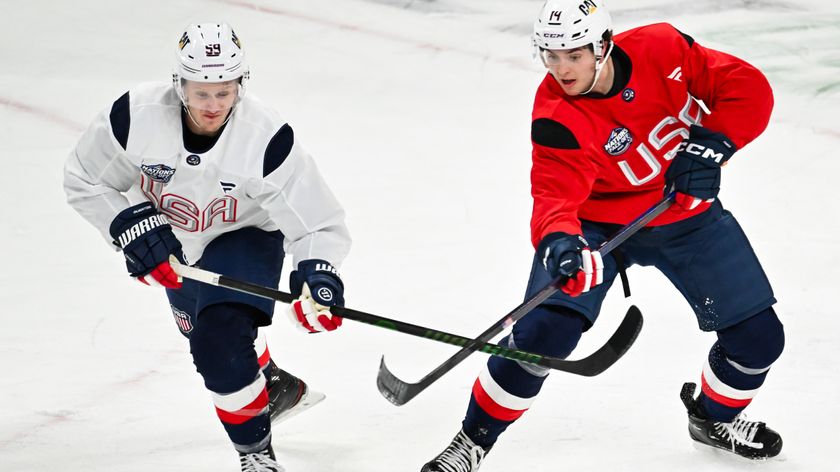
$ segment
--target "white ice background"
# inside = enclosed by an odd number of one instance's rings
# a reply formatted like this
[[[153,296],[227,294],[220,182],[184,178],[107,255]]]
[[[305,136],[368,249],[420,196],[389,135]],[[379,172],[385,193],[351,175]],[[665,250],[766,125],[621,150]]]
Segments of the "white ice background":
[[[289,120],[347,210],[347,221],[356,242],[343,268],[348,306],[468,336],[475,336],[521,301],[530,268],[529,122],[533,94],[545,71],[532,61],[528,33],[542,0],[334,0],[104,1],[0,0],[0,183],[5,218],[0,229],[0,471],[234,471],[238,465],[162,293],[129,280],[121,256],[107,248],[97,233],[63,202],[62,163],[90,119],[137,82],[168,79],[175,42],[186,23],[221,19],[232,23],[246,46],[253,73],[248,92],[266,99]],[[654,269],[631,268],[632,299],[626,302],[616,288],[607,299],[598,324],[585,336],[572,358],[584,356],[606,340],[630,302],[641,307],[647,322],[635,346],[613,368],[593,379],[554,372],[530,411],[503,435],[481,471],[835,471],[839,406],[838,216],[837,184],[840,173],[840,9],[833,0],[615,0],[610,4],[618,30],[667,20],[703,44],[739,55],[767,72],[778,100],[769,129],[734,158],[724,171],[722,200],[741,222],[774,285],[788,345],[747,413],[781,432],[786,443],[781,457],[759,464],[691,446],[678,393],[683,381],[696,381],[714,335],[698,331],[690,307]],[[487,358],[477,353],[407,405],[397,408],[382,398],[374,386],[379,357],[384,353],[394,373],[413,382],[448,357],[456,348],[348,321],[339,332],[308,337],[295,330],[279,315],[268,333],[275,360],[327,394],[326,402],[276,428],[272,444],[289,472],[415,472],[446,445],[459,428],[473,380]]]

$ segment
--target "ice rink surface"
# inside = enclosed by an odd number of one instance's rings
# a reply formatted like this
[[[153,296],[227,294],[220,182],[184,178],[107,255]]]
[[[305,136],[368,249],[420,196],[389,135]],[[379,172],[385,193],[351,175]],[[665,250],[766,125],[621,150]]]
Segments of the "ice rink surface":
[[[310,0],[128,1],[81,0],[70,2],[4,0],[0,2],[0,194],[8,205],[0,237],[0,470],[6,472],[68,471],[234,471],[238,464],[162,294],[126,278],[121,255],[109,250],[95,231],[66,205],[61,184],[63,161],[90,120],[136,83],[169,78],[175,44],[187,22],[223,20],[231,22],[244,44],[252,67],[249,90],[282,111],[344,205],[355,244],[342,270],[349,307],[474,337],[521,301],[530,265],[529,125],[533,94],[545,71],[532,60],[528,33],[542,0],[315,1]],[[774,285],[788,345],[747,414],[777,429],[786,440],[782,456],[759,465],[691,446],[678,393],[683,381],[696,381],[714,335],[700,332],[688,305],[655,269],[631,268],[632,300],[626,301],[613,289],[597,325],[585,336],[572,358],[582,357],[604,342],[630,302],[640,306],[647,322],[634,348],[611,369],[594,379],[554,372],[530,411],[502,436],[481,472],[578,470],[599,471],[833,471],[836,465],[840,338],[837,177],[840,173],[840,9],[832,0],[752,1],[611,1],[616,30],[667,20],[702,44],[734,53],[763,69],[774,86],[777,105],[768,131],[736,155],[724,172],[721,199],[745,228]],[[327,394],[327,401],[276,429],[273,444],[288,472],[415,472],[446,445],[459,428],[472,384],[486,357],[477,353],[403,408],[390,405],[375,389],[380,354],[398,376],[415,381],[454,352],[455,348],[348,321],[339,332],[314,336],[299,334],[279,315],[267,334],[276,361]]]

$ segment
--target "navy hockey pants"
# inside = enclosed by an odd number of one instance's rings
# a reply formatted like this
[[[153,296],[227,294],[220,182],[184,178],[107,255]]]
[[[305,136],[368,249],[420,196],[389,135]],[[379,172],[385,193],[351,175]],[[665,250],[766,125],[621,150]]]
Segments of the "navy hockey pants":
[[[273,301],[185,279],[180,290],[166,290],[178,328],[189,340],[194,363],[213,399],[218,416],[237,450],[247,452],[264,449],[270,443],[270,427],[266,381],[261,371],[254,345],[258,327],[270,324],[274,309]],[[204,269],[261,285],[276,287],[279,282],[284,255],[282,247],[283,237],[279,231],[267,232],[251,227],[220,235],[208,245],[196,266]]]
[[[644,228],[618,247],[627,265],[653,266],[662,272],[682,294],[694,312],[700,329],[704,331],[715,331],[731,326],[764,310],[776,302],[769,282],[746,236],[735,218],[716,200],[706,212],[688,219],[664,226]],[[560,291],[545,304],[568,307],[582,314],[592,323],[597,319],[603,299],[616,277],[618,268],[616,260],[611,253],[604,258],[604,283],[578,297],[571,297]],[[592,248],[596,248],[619,229],[619,225],[582,222],[583,233]],[[535,255],[526,294],[527,298],[546,285],[552,279],[543,266],[539,255]]]
[[[783,328],[771,307],[775,302],[770,285],[746,237],[734,217],[716,202],[708,211],[686,220],[661,227],[645,228],[619,247],[627,265],[655,266],[664,274],[684,296],[692,308],[702,331],[718,331],[718,341],[712,349],[703,372],[701,403],[708,416],[718,421],[731,421],[751,400],[763,382],[770,365],[780,354],[784,345]],[[539,391],[548,373],[545,369],[492,356],[475,382],[463,427],[473,440],[484,446],[492,445],[504,429],[526,411]],[[618,271],[616,259],[608,255],[605,259],[604,283],[588,293],[575,298],[560,292],[517,322],[510,335],[501,341],[501,345],[558,357],[569,356],[583,333],[596,321],[603,300]],[[613,234],[620,226],[583,222],[583,232],[593,249]],[[536,253],[526,296],[530,296],[551,281]]]

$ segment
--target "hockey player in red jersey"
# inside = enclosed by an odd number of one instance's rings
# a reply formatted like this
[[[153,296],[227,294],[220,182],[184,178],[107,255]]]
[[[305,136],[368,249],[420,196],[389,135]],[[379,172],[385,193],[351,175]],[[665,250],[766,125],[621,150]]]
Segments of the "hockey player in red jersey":
[[[547,0],[534,26],[533,43],[548,72],[536,94],[532,118],[532,242],[536,250],[526,297],[533,294],[559,275],[567,278],[560,292],[517,322],[501,345],[566,358],[596,320],[607,290],[626,265],[655,266],[671,281],[693,308],[700,330],[718,333],[700,376],[701,392],[694,397],[695,384],[686,382],[680,395],[688,411],[689,436],[695,441],[754,459],[773,457],[781,451],[782,437],[763,423],[748,420],[740,413],[750,403],[784,346],[783,327],[772,307],[776,299],[748,240],[734,218],[717,199],[722,165],[766,128],[774,101],[766,78],[755,68],[733,56],[701,46],[693,38],[664,23],[636,28],[613,37],[611,18],[600,0]],[[547,376],[549,370],[493,356],[476,380],[462,428],[447,448],[423,467],[422,472],[475,472],[502,432],[528,409]],[[603,259],[595,248],[617,230],[672,191],[677,195],[671,208]]]
[[[98,115],[66,160],[65,189],[70,205],[98,229],[109,245],[122,251],[129,275],[147,285],[164,287],[179,331],[188,339],[193,361],[209,392],[218,417],[238,453],[242,472],[281,472],[271,445],[271,422],[299,411],[324,395],[309,390],[305,382],[275,365],[257,328],[271,324],[275,306],[273,301],[189,280],[180,280],[169,263],[170,255],[197,267],[267,286],[277,286],[286,253],[292,257],[291,291],[297,298],[287,310],[295,325],[308,332],[331,331],[341,326],[341,318],[330,315],[330,306],[343,304],[344,285],[336,269],[349,251],[350,239],[344,220],[344,211],[327,186],[310,155],[302,148],[290,125],[265,103],[245,92],[249,71],[241,42],[229,25],[222,23],[190,24],[173,44],[176,60],[172,82],[138,84]]]

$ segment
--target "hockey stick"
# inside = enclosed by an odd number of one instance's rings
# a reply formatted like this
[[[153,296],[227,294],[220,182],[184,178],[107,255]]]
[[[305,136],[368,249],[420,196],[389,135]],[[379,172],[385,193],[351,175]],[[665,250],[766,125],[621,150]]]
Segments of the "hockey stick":
[[[513,310],[416,383],[408,383],[396,377],[387,367],[383,355],[377,380],[377,385],[382,395],[397,406],[405,404],[430,385],[474,352],[478,350],[506,328],[527,314],[558,291],[561,278],[557,277],[538,292]],[[577,362],[581,363],[578,368],[596,375],[606,369],[621,357],[635,340],[641,328],[642,322],[641,313],[631,307],[615,334],[610,339],[607,344],[591,355],[578,361],[567,361],[566,367]],[[675,194],[673,192],[618,231],[613,237],[603,243],[599,248],[601,255],[606,255],[671,206]]]
[[[598,362],[600,350],[585,360],[569,361],[562,359],[486,343],[480,343],[475,350],[517,361],[524,362],[549,368],[589,376],[596,375],[605,369],[612,363]],[[332,307],[330,312],[343,318],[444,343],[462,347],[474,342],[472,338],[465,337],[367,313],[344,307]],[[178,275],[184,278],[249,294],[285,303],[290,303],[296,298],[291,294],[267,287],[235,279],[202,269],[182,264],[173,256],[169,262]],[[641,315],[635,307],[631,307],[631,311],[635,310],[633,316],[628,312],[628,318],[632,323],[618,330],[608,344],[615,345],[617,350],[621,346],[632,344],[632,340],[625,340],[634,326],[641,323]]]

